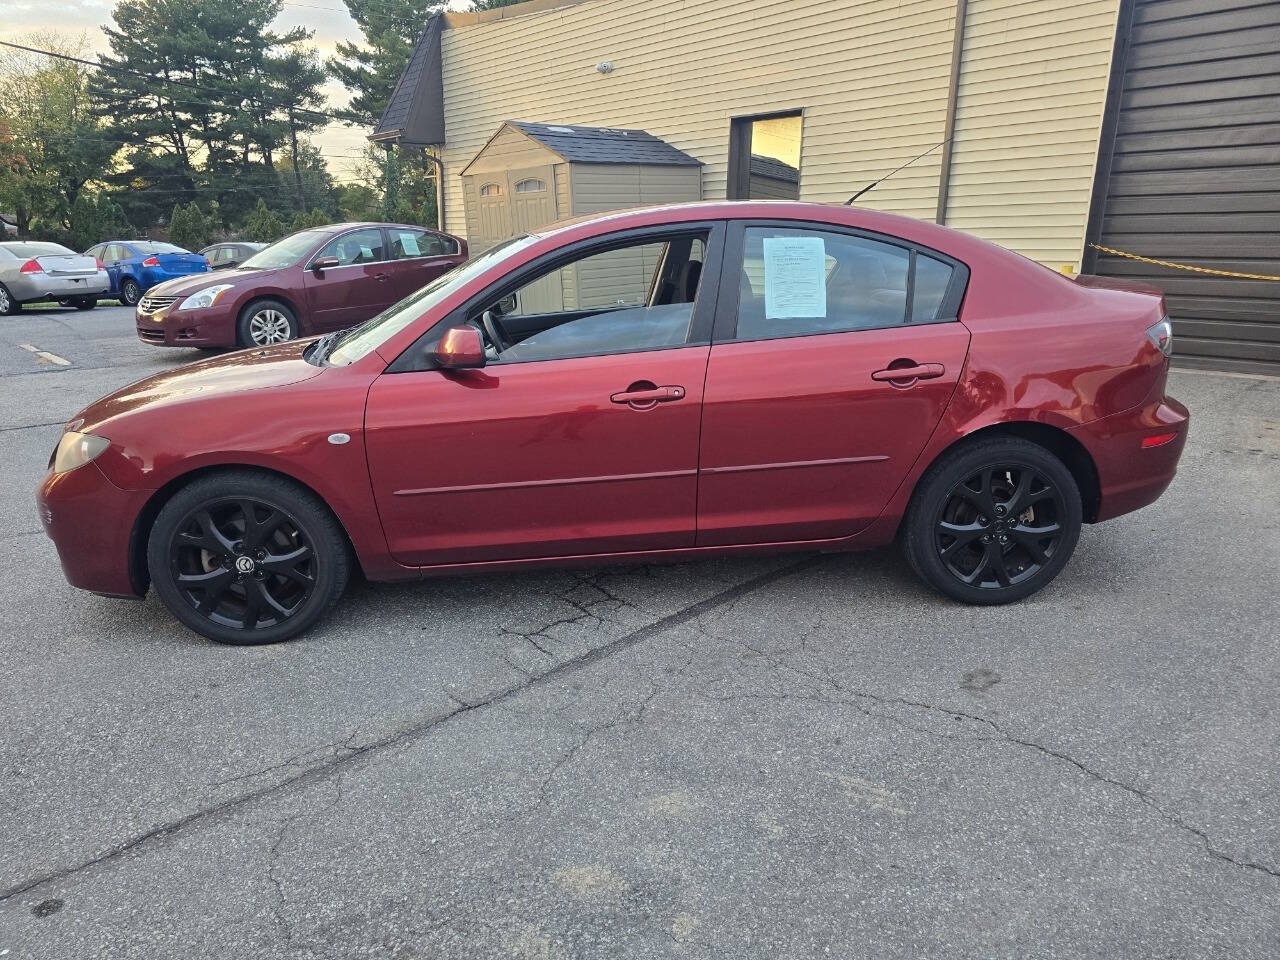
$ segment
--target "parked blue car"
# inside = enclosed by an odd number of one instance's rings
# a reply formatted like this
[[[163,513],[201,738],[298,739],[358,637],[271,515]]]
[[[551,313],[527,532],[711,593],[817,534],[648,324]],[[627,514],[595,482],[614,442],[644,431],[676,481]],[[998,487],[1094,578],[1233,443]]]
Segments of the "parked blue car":
[[[209,271],[211,266],[206,258],[169,243],[150,241],[109,241],[90,248],[84,254],[97,258],[107,271],[110,281],[110,290],[107,296],[118,299],[123,304],[134,306],[140,301],[144,292],[153,286],[171,279]]]

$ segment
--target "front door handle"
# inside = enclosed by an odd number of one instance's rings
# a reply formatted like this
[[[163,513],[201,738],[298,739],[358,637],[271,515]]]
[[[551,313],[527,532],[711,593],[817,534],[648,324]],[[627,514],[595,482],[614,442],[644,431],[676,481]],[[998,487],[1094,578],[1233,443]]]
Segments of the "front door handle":
[[[945,372],[944,366],[939,363],[925,363],[923,364],[893,366],[873,372],[870,377],[875,381],[888,382],[895,387],[910,387],[920,380],[934,379],[943,376]]]
[[[685,397],[685,389],[678,385],[669,385],[657,386],[645,381],[633,384],[626,391],[612,394],[609,399],[616,404],[626,404],[635,409],[649,409],[660,403],[677,401]]]
[[[389,275],[385,273],[379,273],[375,275],[375,279],[380,282],[385,282],[389,279]]]

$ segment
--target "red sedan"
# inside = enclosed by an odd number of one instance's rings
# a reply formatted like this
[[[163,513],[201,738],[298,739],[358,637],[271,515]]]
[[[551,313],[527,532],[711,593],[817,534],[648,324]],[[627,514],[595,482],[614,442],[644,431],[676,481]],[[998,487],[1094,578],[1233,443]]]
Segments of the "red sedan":
[[[899,536],[912,566],[932,587],[960,601],[988,605],[1021,599],[1047,585],[1069,561],[1082,524],[1103,521],[1154,502],[1171,481],[1188,432],[1188,410],[1164,394],[1172,335],[1159,291],[1075,281],[974,237],[915,220],[851,208],[788,203],[708,203],[626,212],[565,224],[494,247],[353,330],[208,360],[134,384],[90,406],[66,426],[39,493],[40,512],[71,584],[108,595],[141,596],[151,584],[178,619],[212,640],[241,644],[283,640],[314,624],[337,601],[355,564],[379,581],[560,563],[647,561],[786,550],[843,550],[883,546]]]
[[[295,233],[251,255],[236,268],[171,280],[151,287],[138,303],[136,314],[137,335],[142,342],[163,346],[210,348],[265,346],[348,327],[366,320],[467,259],[466,242],[447,234],[409,225],[365,223],[342,223]]]

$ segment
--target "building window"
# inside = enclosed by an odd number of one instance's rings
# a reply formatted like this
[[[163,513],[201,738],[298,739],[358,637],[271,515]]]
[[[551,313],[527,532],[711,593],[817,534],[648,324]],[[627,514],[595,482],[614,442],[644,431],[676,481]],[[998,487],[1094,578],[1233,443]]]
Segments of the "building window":
[[[729,168],[727,199],[767,199],[798,200],[801,156],[802,113],[798,111],[735,118],[731,120]]]
[[[541,192],[546,189],[544,181],[536,178],[530,178],[521,180],[515,184],[515,193],[526,193]]]
[[[496,183],[486,183],[480,187],[479,193],[481,197],[495,197],[503,195],[503,189],[501,185]]]

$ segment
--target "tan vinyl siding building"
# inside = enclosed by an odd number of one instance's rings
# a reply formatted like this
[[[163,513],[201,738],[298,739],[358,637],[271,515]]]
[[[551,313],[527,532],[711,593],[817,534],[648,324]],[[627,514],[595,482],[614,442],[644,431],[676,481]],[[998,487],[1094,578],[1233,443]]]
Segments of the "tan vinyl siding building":
[[[731,119],[789,111],[802,112],[799,199],[835,203],[946,138],[958,3],[954,0],[795,0],[783,3],[754,0],[709,0],[679,7],[663,0],[534,0],[484,14],[447,14],[441,40],[446,228],[464,234],[469,223],[459,174],[507,119],[643,129],[703,161],[702,198],[724,198],[729,190]],[[1079,267],[1119,0],[969,0],[960,71],[947,220],[1053,265]],[[937,218],[943,150],[936,150],[868,193],[861,204],[926,219]],[[631,187],[618,181],[616,197],[604,196],[591,210],[627,205]]]

